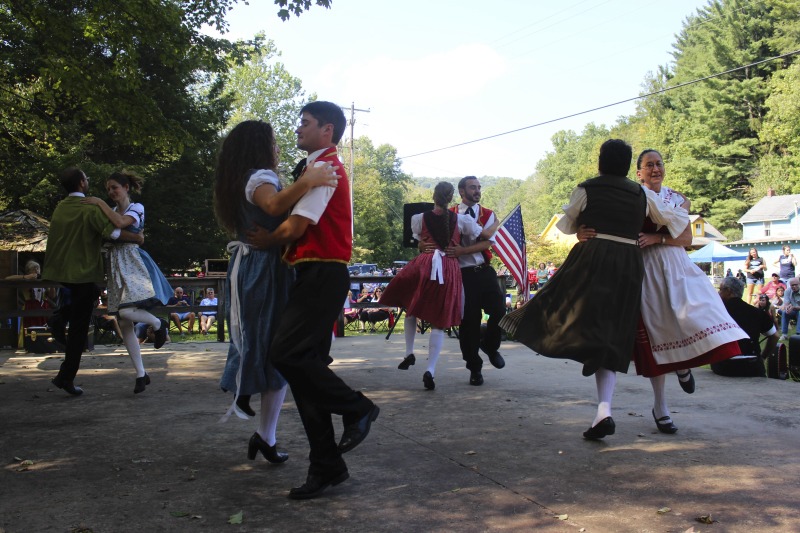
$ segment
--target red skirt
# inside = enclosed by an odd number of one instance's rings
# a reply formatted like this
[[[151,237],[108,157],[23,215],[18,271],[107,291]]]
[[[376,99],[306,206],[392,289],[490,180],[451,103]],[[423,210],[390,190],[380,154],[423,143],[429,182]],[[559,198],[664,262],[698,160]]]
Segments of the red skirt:
[[[401,269],[386,288],[379,302],[388,307],[400,307],[405,308],[407,315],[429,322],[439,330],[460,325],[463,311],[463,290],[461,274],[458,259],[453,257],[442,257],[443,284],[430,279],[433,254],[424,253],[419,255]]]

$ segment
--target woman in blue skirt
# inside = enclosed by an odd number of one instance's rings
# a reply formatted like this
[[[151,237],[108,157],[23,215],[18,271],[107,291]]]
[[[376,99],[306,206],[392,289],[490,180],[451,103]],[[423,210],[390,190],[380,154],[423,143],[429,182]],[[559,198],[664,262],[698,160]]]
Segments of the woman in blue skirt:
[[[136,371],[134,393],[142,393],[150,382],[150,377],[145,371],[141,355],[140,345],[134,329],[134,323],[145,323],[153,327],[155,338],[154,346],[159,349],[166,342],[168,325],[165,320],[156,317],[146,310],[151,307],[166,304],[172,294],[172,288],[153,260],[138,244],[114,241],[107,246],[108,256],[107,288],[109,314],[118,316],[118,321],[125,345]],[[131,202],[130,192],[140,193],[143,179],[128,171],[120,171],[112,174],[106,181],[106,192],[115,205],[113,209],[102,199],[89,196],[82,201],[99,206],[115,227],[135,233],[143,231],[145,218],[143,204]]]
[[[234,399],[223,420],[235,412],[240,418],[256,415],[248,403],[252,394],[261,394],[261,409],[256,432],[249,439],[248,458],[254,460],[258,451],[272,464],[287,461],[288,455],[277,451],[276,442],[277,422],[286,392],[286,381],[271,364],[268,351],[294,278],[293,272],[281,259],[281,246],[259,249],[247,245],[247,232],[257,227],[271,232],[280,225],[289,209],[308,191],[317,186],[336,186],[338,180],[334,169],[325,167],[310,168],[291,186],[284,188],[276,174],[278,156],[273,129],[267,122],[251,120],[239,124],[231,130],[220,149],[215,175],[214,206],[219,224],[235,239],[228,244],[230,259],[226,286],[228,295],[225,312],[229,317],[231,343],[220,386],[225,391],[234,391]]]

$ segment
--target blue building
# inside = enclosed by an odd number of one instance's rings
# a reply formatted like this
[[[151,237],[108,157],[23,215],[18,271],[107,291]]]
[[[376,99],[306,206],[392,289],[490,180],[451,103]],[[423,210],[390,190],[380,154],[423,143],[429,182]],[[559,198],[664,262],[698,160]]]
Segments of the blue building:
[[[741,240],[725,243],[729,248],[748,253],[751,248],[755,247],[767,263],[766,278],[773,272],[778,272],[778,268],[775,264],[782,253],[782,246],[787,245],[792,247],[793,252],[800,255],[800,194],[786,195],[776,195],[770,187],[766,196],[758,202],[737,221],[742,225],[743,235]],[[744,269],[744,260],[725,262],[725,269],[730,268],[734,274],[740,269]]]

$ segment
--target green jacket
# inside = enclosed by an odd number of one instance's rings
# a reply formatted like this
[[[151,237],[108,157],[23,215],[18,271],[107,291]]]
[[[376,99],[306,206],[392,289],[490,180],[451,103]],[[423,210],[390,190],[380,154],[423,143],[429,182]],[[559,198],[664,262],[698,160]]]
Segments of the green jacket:
[[[104,270],[101,247],[104,238],[109,238],[115,228],[108,219],[97,206],[81,203],[82,198],[77,196],[69,196],[58,204],[51,219],[42,278],[63,283],[102,283],[104,279]]]

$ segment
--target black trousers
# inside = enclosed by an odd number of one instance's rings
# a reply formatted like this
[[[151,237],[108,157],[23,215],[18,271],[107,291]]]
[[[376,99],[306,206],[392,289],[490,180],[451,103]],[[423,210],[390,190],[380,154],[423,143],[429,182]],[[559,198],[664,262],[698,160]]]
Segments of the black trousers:
[[[59,379],[66,382],[73,382],[79,368],[83,352],[86,346],[88,333],[93,311],[97,303],[100,292],[95,283],[70,284],[64,283],[70,294],[69,302],[59,308],[56,312],[58,319],[69,324],[69,332],[65,352],[65,358],[58,374]]]
[[[505,314],[504,296],[500,288],[495,270],[490,265],[485,265],[481,268],[469,267],[461,269],[462,279],[465,296],[464,317],[459,328],[459,339],[461,352],[467,368],[472,371],[480,371],[483,365],[483,361],[479,354],[482,316],[484,310],[489,316],[483,342],[485,349],[491,352],[498,350],[501,340],[501,330],[498,323]]]
[[[371,410],[373,403],[359,392],[353,390],[329,368],[332,331],[349,289],[349,275],[346,265],[332,262],[307,262],[297,267],[297,278],[291,289],[288,303],[283,313],[269,352],[273,365],[285,378],[289,384],[309,441],[311,464],[308,473],[325,474],[341,471],[346,468],[337,447],[331,414],[343,415],[344,425],[357,421]]]

